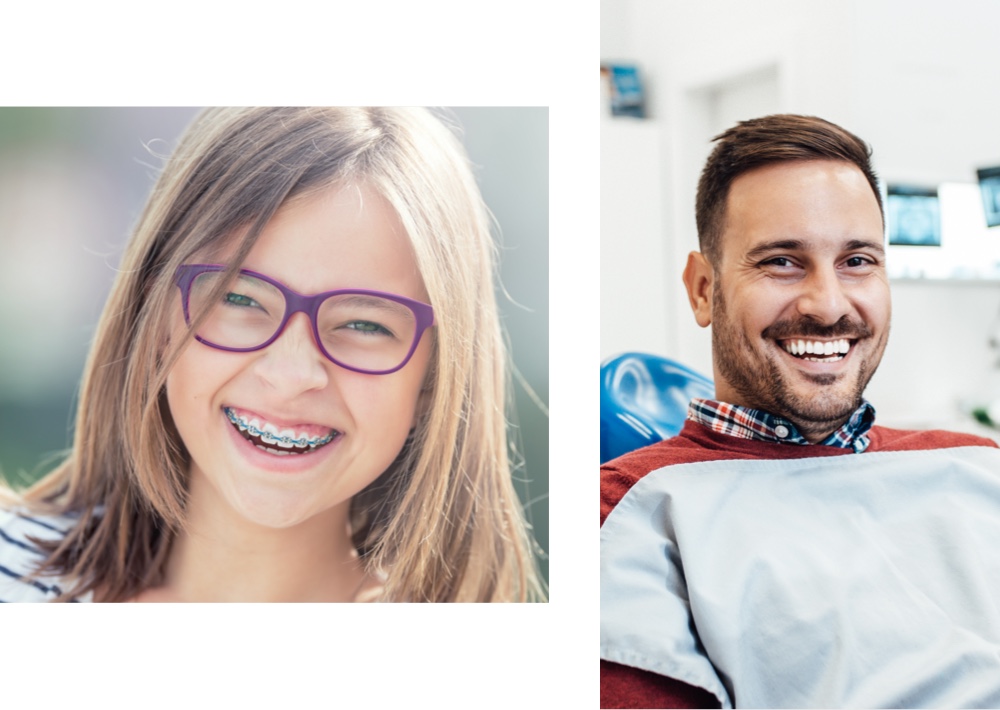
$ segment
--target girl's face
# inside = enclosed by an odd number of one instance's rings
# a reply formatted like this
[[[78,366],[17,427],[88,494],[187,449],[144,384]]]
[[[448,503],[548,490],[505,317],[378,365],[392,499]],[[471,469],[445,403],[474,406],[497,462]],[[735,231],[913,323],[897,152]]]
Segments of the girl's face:
[[[430,332],[425,333],[410,361],[402,369],[387,375],[364,374],[345,369],[328,360],[316,346],[308,316],[297,312],[275,342],[261,350],[243,353],[222,351],[195,341],[189,343],[167,377],[167,395],[171,414],[191,458],[190,481],[191,505],[203,509],[236,514],[246,521],[272,528],[289,528],[328,511],[340,520],[351,497],[377,478],[396,457],[415,422],[418,403],[432,348]],[[427,303],[428,299],[408,239],[392,208],[372,189],[334,187],[284,204],[266,227],[241,268],[262,273],[305,295],[347,288],[379,290]],[[280,432],[292,431],[315,440],[333,434],[330,442],[308,453],[280,455],[257,448],[230,420],[234,415],[262,430],[269,422]],[[174,319],[175,333],[185,332],[179,288]],[[221,256],[206,261],[223,263],[236,246],[230,244]]]

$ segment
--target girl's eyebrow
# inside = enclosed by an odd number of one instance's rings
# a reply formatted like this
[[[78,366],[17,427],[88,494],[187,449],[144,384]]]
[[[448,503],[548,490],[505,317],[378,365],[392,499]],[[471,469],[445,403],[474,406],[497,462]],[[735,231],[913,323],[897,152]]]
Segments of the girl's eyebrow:
[[[413,315],[410,309],[394,301],[364,294],[351,294],[342,297],[340,302],[349,305],[361,307],[370,307],[390,312],[397,315],[405,316],[412,321]]]

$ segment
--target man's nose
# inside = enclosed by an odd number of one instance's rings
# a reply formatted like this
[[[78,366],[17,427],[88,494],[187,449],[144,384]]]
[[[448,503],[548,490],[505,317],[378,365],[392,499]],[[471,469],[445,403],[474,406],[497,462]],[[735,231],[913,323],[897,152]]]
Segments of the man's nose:
[[[838,276],[834,266],[820,267],[813,270],[802,283],[803,289],[797,303],[797,309],[804,316],[809,317],[825,325],[831,325],[837,322],[844,316],[852,312],[852,306],[845,289],[846,285]]]

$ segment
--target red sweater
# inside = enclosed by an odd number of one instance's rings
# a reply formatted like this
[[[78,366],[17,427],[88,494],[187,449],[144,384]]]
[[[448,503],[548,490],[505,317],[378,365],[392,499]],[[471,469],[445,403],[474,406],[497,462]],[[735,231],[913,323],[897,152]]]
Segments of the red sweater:
[[[601,524],[634,484],[648,473],[670,465],[721,460],[759,459],[773,460],[848,455],[856,455],[852,450],[820,445],[807,446],[749,440],[715,432],[700,424],[688,420],[677,436],[630,453],[604,464],[601,468]],[[601,708],[719,708],[718,700],[709,692],[668,677],[602,660],[601,665]],[[998,446],[993,440],[972,435],[938,431],[902,431],[875,426],[869,432],[870,444],[866,452],[943,449],[964,446]]]

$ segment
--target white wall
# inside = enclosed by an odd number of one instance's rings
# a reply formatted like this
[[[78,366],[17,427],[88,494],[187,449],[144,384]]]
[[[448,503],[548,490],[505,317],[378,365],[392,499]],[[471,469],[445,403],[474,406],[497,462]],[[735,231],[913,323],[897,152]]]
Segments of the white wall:
[[[659,151],[660,141],[659,126],[653,121],[619,121],[603,120],[601,127],[601,165],[606,174],[614,177],[601,181],[601,279],[603,286],[601,316],[601,360],[621,352],[620,345],[627,343],[628,349],[646,352],[668,352],[671,347],[664,324],[669,318],[668,300],[672,291],[664,275],[669,265],[667,258],[668,240],[664,239],[665,227],[661,202],[663,191]]]
[[[996,398],[1000,393],[1000,372],[997,368],[999,353],[988,345],[989,339],[998,335],[997,313],[1000,309],[1000,288],[995,283],[911,281],[892,284],[893,306],[892,327],[886,353],[866,395],[876,407],[880,418],[902,428],[927,428],[932,427],[965,428],[957,412],[962,406]]]
[[[1000,2],[990,0],[858,0],[860,22],[855,29],[857,51],[853,64],[855,130],[875,146],[878,164],[887,179],[910,179],[924,177],[930,181],[974,181],[976,165],[1000,164],[1000,62],[997,55]]]
[[[660,329],[669,354],[710,374],[709,334],[695,326],[679,279],[687,252],[697,248],[694,220],[694,194],[698,173],[710,149],[710,137],[737,119],[777,111],[820,115],[853,130],[873,146],[876,167],[887,180],[923,182],[974,181],[976,166],[1000,163],[1000,63],[996,59],[996,30],[1000,25],[1000,2],[987,0],[759,0],[750,4],[740,0],[602,0],[602,57],[637,61],[646,81],[649,108],[660,136],[663,259],[667,307],[663,322],[648,327]],[[1000,304],[1000,285],[995,283],[899,282],[893,285],[894,323],[887,355],[868,392],[885,425],[959,425],[958,403],[1000,397],[995,352],[986,344]],[[608,282],[602,269],[602,317],[630,308],[627,283]],[[634,350],[627,340],[604,343],[601,350]],[[602,184],[612,178],[602,169]]]

